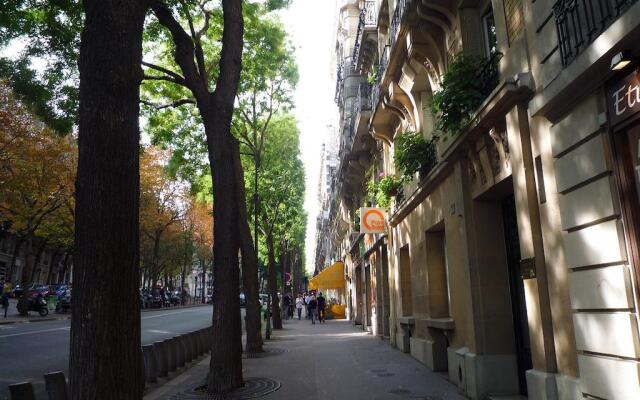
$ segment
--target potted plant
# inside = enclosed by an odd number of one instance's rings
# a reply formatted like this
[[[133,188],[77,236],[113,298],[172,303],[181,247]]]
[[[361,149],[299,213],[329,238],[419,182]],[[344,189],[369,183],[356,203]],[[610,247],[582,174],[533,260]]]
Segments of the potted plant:
[[[393,175],[387,175],[380,173],[378,182],[370,182],[367,187],[367,193],[370,198],[374,199],[376,204],[381,207],[385,208],[389,207],[392,197],[396,196],[399,192],[401,187],[404,182],[404,178]]]
[[[459,134],[469,126],[473,114],[486,98],[495,85],[487,81],[487,77],[483,76],[483,71],[495,71],[501,55],[499,52],[488,61],[481,57],[464,55],[463,53],[458,53],[443,76],[441,85],[442,89],[434,93],[431,103],[432,113],[437,116],[436,123],[437,130],[449,135]],[[497,76],[489,75],[490,79],[497,79]]]
[[[427,140],[420,133],[412,132],[407,132],[399,136],[394,143],[394,153],[395,165],[402,171],[405,178],[411,179],[416,172],[420,172],[421,177],[425,177],[437,162],[436,150],[435,146],[439,137],[435,136]]]

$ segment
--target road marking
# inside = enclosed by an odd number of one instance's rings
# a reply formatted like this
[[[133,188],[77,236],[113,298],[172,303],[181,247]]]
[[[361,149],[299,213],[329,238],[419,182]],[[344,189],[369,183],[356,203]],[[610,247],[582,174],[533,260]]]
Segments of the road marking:
[[[198,309],[193,309],[195,310],[190,310],[174,312],[161,314],[143,317],[140,318],[143,319],[148,319],[160,317],[173,315],[187,313],[185,312],[189,312],[202,311]]]
[[[61,328],[57,328],[42,330],[32,331],[19,333],[3,335],[0,335],[0,339],[3,338],[19,336],[34,334],[51,332],[64,330],[68,330],[71,328],[69,327],[65,327]]]
[[[164,331],[160,330],[156,330],[152,329],[153,330],[146,330],[147,332],[163,334],[172,334],[172,332]]]

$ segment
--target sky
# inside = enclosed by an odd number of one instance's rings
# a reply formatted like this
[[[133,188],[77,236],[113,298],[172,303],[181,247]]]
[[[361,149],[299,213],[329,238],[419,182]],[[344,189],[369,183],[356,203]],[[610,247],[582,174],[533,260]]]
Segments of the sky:
[[[306,244],[306,269],[309,274],[313,274],[315,250],[315,228],[318,211],[317,188],[318,184],[322,144],[328,141],[329,125],[335,125],[337,118],[337,108],[334,102],[335,78],[332,73],[335,69],[333,53],[335,46],[337,5],[335,0],[294,0],[292,5],[280,15],[295,47],[300,77],[295,94],[295,113],[301,134],[301,156],[305,166],[306,179],[305,209],[308,214]]]

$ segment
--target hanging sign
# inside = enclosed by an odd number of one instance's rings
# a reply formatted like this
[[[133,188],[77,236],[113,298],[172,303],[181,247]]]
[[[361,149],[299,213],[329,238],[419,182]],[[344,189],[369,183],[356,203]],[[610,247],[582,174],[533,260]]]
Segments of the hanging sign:
[[[385,224],[386,215],[384,209],[378,208],[364,207],[360,209],[360,233],[386,233]]]

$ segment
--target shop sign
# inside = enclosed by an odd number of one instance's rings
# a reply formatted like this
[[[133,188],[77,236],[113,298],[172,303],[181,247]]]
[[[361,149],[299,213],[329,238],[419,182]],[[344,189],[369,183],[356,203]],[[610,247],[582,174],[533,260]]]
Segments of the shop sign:
[[[385,217],[386,217],[384,209],[378,208],[364,207],[360,209],[361,220],[360,218],[360,232],[369,234],[376,233],[385,233]]]
[[[609,118],[611,125],[615,125],[632,115],[640,111],[640,72],[635,71],[610,87],[607,92],[607,98]]]

